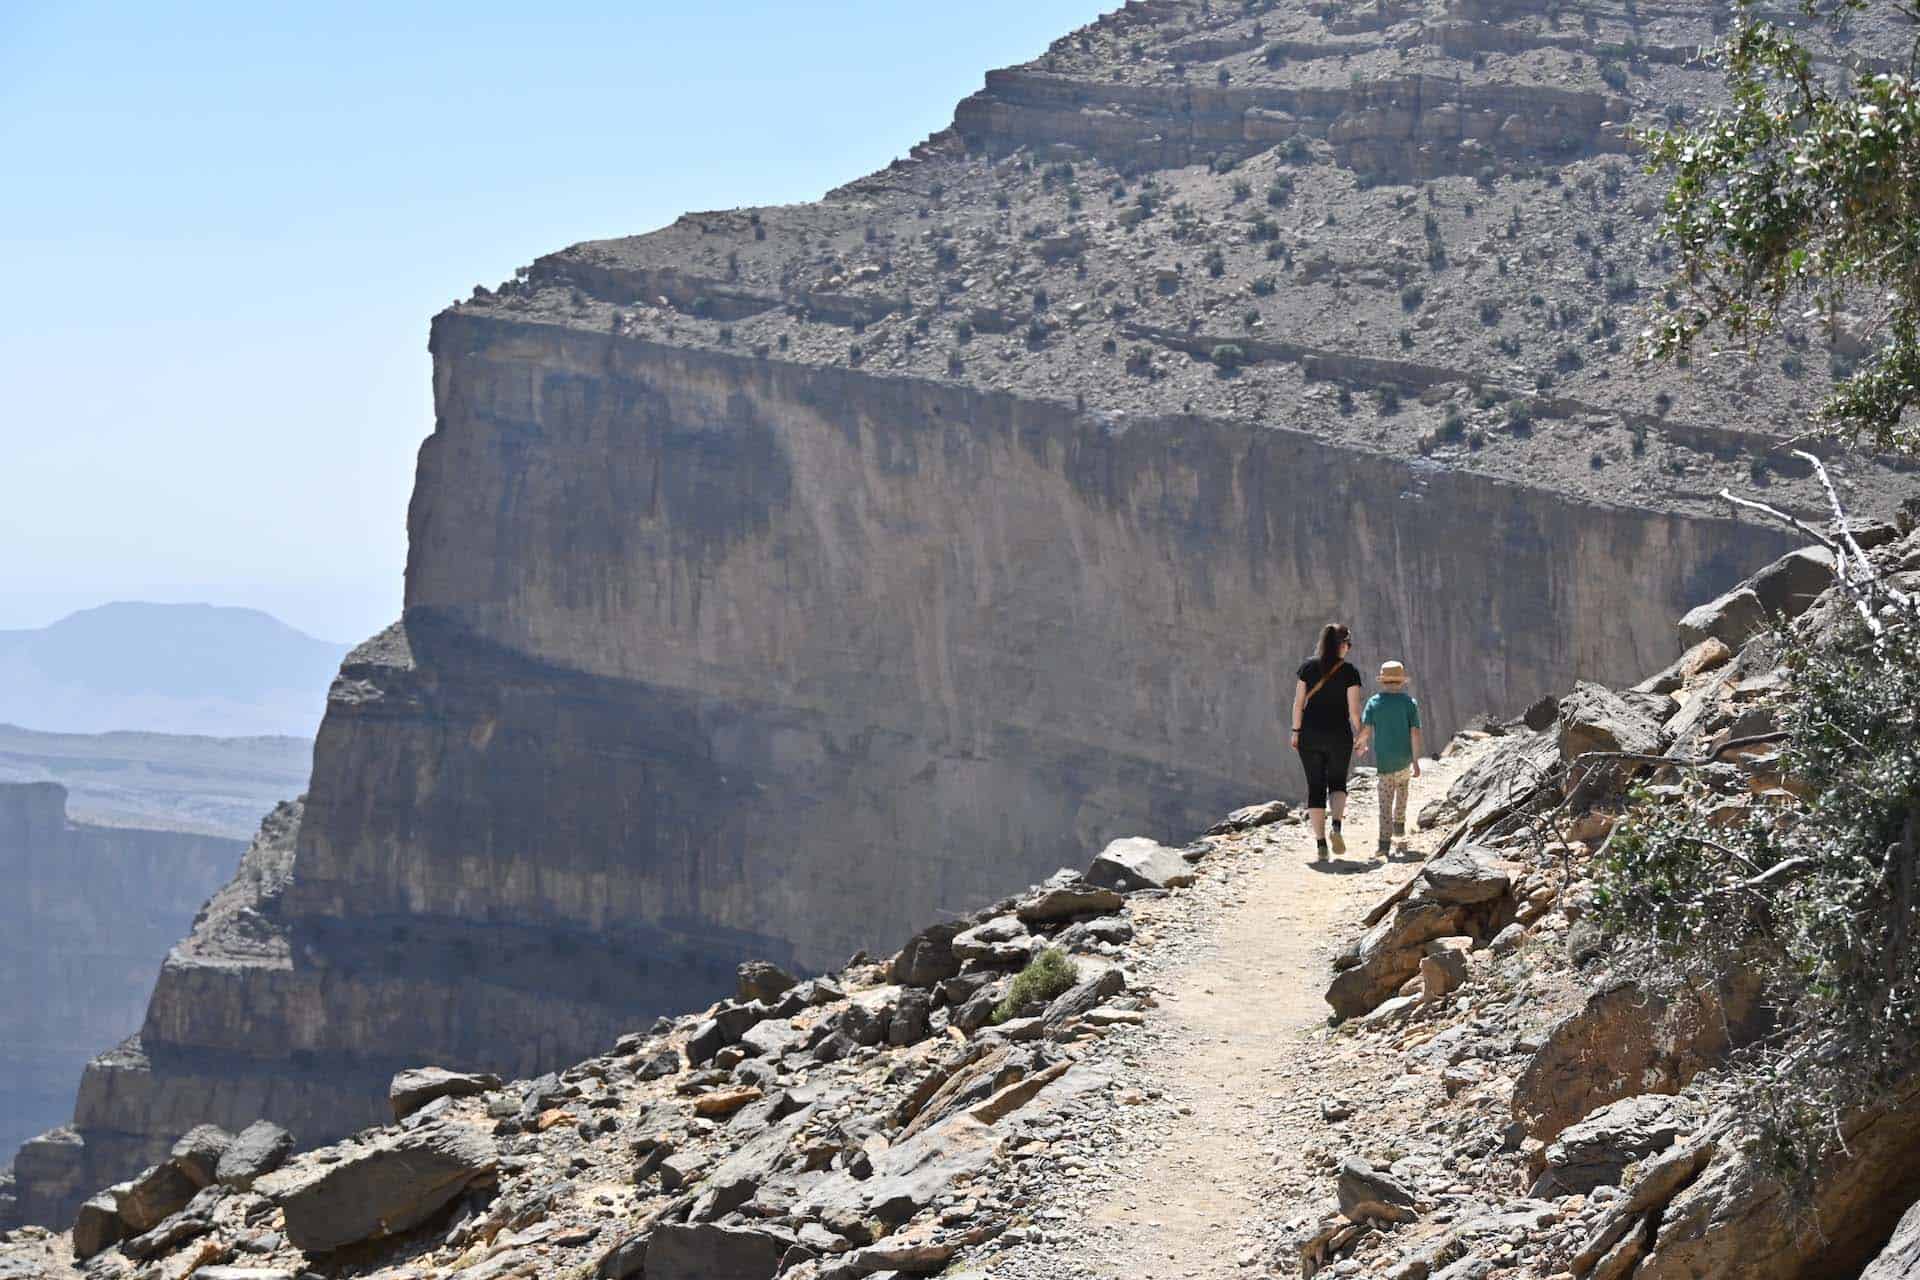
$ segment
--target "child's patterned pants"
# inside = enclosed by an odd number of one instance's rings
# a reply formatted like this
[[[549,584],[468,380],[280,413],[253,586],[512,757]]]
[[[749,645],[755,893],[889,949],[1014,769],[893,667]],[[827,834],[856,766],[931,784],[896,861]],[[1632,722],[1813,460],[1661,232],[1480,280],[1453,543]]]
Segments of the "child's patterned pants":
[[[1379,848],[1389,848],[1393,835],[1404,833],[1411,773],[1411,766],[1397,771],[1378,774]]]

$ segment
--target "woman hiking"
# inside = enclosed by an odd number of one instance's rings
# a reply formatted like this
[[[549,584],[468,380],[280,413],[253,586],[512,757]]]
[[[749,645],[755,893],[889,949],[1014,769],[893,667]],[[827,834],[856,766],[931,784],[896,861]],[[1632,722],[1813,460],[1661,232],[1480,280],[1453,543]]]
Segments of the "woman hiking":
[[[1342,825],[1347,799],[1347,776],[1361,717],[1360,675],[1347,659],[1353,644],[1348,626],[1329,622],[1321,631],[1316,656],[1299,667],[1291,720],[1291,744],[1299,754],[1307,778],[1309,816],[1316,842],[1316,861],[1327,861],[1330,842],[1334,855],[1346,853]]]

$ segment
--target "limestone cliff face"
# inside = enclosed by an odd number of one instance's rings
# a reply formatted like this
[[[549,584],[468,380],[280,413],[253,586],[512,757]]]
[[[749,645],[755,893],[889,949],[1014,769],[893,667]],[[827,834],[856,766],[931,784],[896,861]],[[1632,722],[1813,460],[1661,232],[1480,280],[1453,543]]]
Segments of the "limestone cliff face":
[[[1654,398],[1593,303],[1639,286],[1567,254],[1494,242],[1482,184],[1570,234],[1579,218],[1630,261],[1647,251],[1629,177],[1611,171],[1610,103],[1591,64],[1560,87],[1538,83],[1578,39],[1516,9],[1453,53],[1437,5],[1378,8],[1392,38],[1306,5],[1211,6],[1135,3],[990,88],[914,158],[807,207],[692,216],[651,236],[574,247],[440,315],[432,331],[437,427],[419,454],[404,619],[349,656],[332,690],[305,809],[270,819],[233,885],[166,962],[139,1036],[88,1067],[74,1134],[21,1155],[21,1191],[120,1177],[194,1121],[239,1125],[264,1114],[319,1142],[376,1120],[387,1075],[420,1062],[530,1074],[577,1061],[650,1013],[700,1004],[750,955],[818,969],[1037,878],[1115,834],[1183,835],[1242,802],[1299,791],[1284,732],[1295,667],[1328,617],[1353,623],[1362,671],[1391,656],[1409,664],[1434,741],[1482,710],[1510,711],[1579,677],[1625,683],[1671,656],[1674,617],[1788,548],[1774,530],[1726,519],[1711,493],[1759,474],[1789,507],[1817,500],[1771,451],[1764,409],[1794,395],[1772,372],[1681,406]],[[1420,202],[1362,185],[1405,171],[1457,174],[1478,158],[1490,167]],[[1463,62],[1450,88],[1404,83],[1408,48]],[[1579,350],[1500,329],[1524,312],[1544,331],[1589,325]],[[1211,59],[1255,98],[1210,97],[1187,63]],[[1847,460],[1862,506],[1882,506],[1887,470]],[[1427,226],[1424,257],[1391,237],[1402,215]],[[1417,90],[1414,126],[1388,111]]]
[[[0,784],[0,961],[0,1138],[0,1150],[10,1151],[31,1136],[60,1124],[68,1114],[75,1074],[100,1045],[122,1038],[138,1026],[158,963],[209,894],[230,877],[243,847],[240,841],[162,831],[92,826],[68,820],[65,788],[55,783]]]

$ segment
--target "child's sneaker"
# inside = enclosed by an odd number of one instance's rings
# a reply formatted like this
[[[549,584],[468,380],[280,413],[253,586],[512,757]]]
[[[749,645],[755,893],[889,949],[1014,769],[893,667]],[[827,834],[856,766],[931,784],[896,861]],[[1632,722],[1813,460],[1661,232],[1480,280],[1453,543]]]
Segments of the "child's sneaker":
[[[1346,851],[1346,842],[1339,822],[1333,822],[1330,827],[1329,840],[1332,849],[1335,854],[1344,855]]]
[[[1390,855],[1392,851],[1392,845],[1390,841],[1385,839],[1378,841],[1376,848],[1376,853],[1378,856],[1385,857]]]

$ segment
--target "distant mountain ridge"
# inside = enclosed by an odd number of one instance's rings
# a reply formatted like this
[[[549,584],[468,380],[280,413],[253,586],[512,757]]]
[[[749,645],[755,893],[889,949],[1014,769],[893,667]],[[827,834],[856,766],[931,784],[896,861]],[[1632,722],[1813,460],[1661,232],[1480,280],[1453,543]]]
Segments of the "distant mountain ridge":
[[[213,605],[116,602],[72,614],[45,628],[0,631],[0,721],[44,732],[75,733],[133,731],[224,736],[280,735],[312,738],[322,714],[327,687],[349,647],[308,636],[260,610]]]

